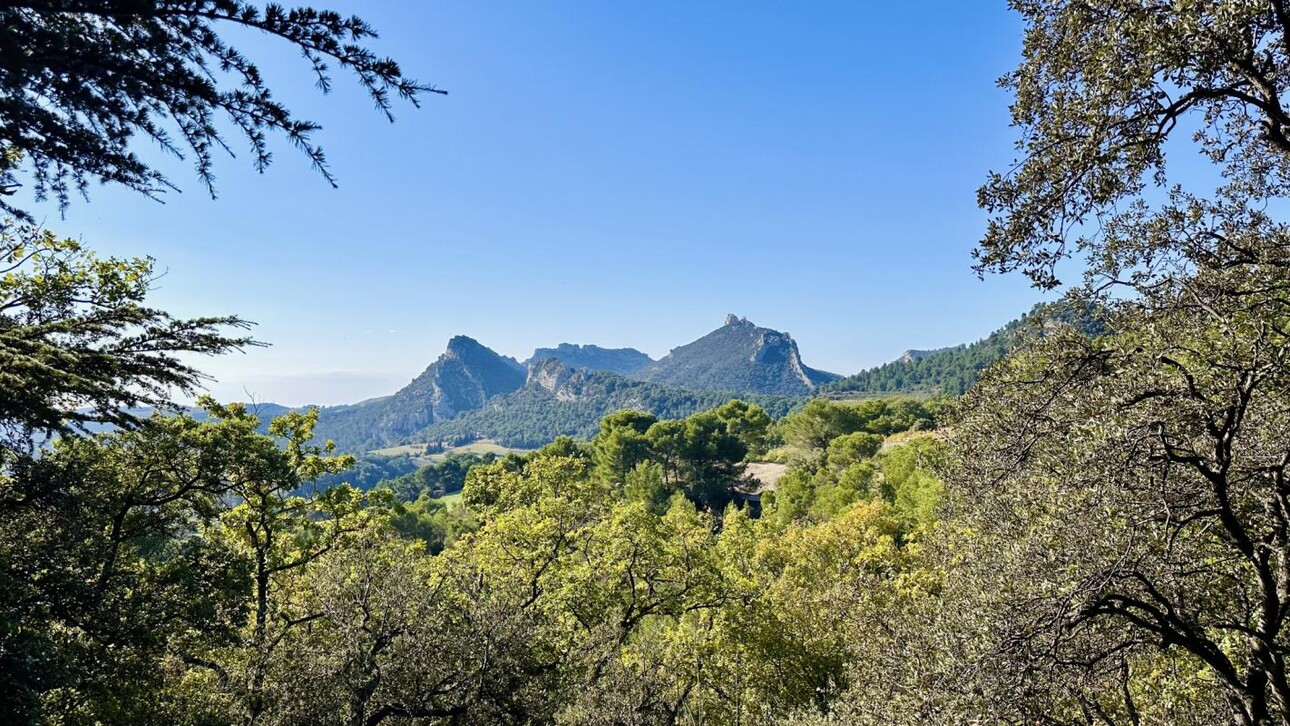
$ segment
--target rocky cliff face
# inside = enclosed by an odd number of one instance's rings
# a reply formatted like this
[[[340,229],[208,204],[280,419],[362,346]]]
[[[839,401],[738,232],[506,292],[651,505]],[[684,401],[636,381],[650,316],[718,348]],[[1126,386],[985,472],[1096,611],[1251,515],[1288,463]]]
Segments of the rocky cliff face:
[[[554,395],[556,400],[567,401],[576,400],[583,375],[553,357],[530,362],[525,388],[532,389],[541,389]]]
[[[571,368],[610,372],[622,375],[628,375],[644,368],[653,362],[649,356],[642,352],[632,348],[609,349],[594,345],[578,345],[563,343],[554,348],[538,348],[526,364],[530,367],[541,360],[556,359]]]
[[[320,435],[334,439],[347,450],[401,442],[410,434],[433,424],[449,420],[464,412],[481,408],[491,397],[515,391],[525,384],[525,368],[512,358],[502,356],[465,335],[451,338],[444,353],[406,386],[393,395],[348,406],[331,407],[325,410],[320,421]]]
[[[449,341],[446,351],[420,375],[395,395],[394,399],[403,399],[426,420],[418,422],[420,426],[449,419],[464,411],[480,408],[490,397],[516,390],[525,383],[525,369],[512,358],[502,356],[467,336],[456,336]]]
[[[688,389],[794,396],[808,393],[819,384],[836,379],[836,375],[810,368],[803,363],[796,343],[787,333],[759,327],[745,318],[729,315],[722,327],[689,344],[674,349],[665,357],[632,376],[647,381]]]

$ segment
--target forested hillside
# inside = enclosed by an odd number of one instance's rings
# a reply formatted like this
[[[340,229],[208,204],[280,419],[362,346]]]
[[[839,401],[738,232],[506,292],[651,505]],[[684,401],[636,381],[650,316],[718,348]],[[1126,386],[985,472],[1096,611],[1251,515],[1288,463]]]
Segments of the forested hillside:
[[[977,380],[982,371],[1020,346],[1024,341],[1048,334],[1061,325],[1069,325],[1091,336],[1102,331],[1102,321],[1088,306],[1074,306],[1064,303],[1045,303],[1038,305],[1021,317],[1008,323],[985,338],[970,344],[927,351],[911,350],[896,361],[824,384],[819,389],[824,395],[880,395],[903,394],[932,395],[940,394],[959,395],[965,393]]]
[[[400,443],[434,423],[452,419],[463,412],[477,409],[494,396],[515,391],[525,383],[525,368],[512,358],[502,356],[467,336],[456,336],[449,341],[445,352],[410,383],[392,395],[347,406],[323,408],[319,426],[319,434],[334,441],[342,450],[351,452]]]
[[[655,363],[638,350],[565,345],[539,350],[524,366],[463,335],[452,338],[445,353],[413,381],[395,394],[350,405],[323,408],[318,425],[318,435],[334,441],[341,450],[354,452],[412,441],[460,442],[486,438],[511,446],[538,446],[560,435],[590,436],[603,416],[622,407],[635,407],[663,416],[684,416],[740,395],[764,402],[770,411],[784,412],[793,404],[787,399],[804,396],[819,383],[837,377],[802,366],[795,342],[788,335],[730,317],[723,328],[673,351],[668,357]],[[618,369],[635,381],[615,374]]]
[[[413,434],[413,440],[442,442],[448,445],[482,439],[492,439],[505,446],[534,449],[562,435],[589,438],[594,435],[601,419],[608,414],[621,409],[636,409],[663,418],[679,418],[717,406],[736,397],[756,402],[778,418],[802,400],[788,397],[745,396],[730,392],[677,389],[630,379],[602,371],[574,370],[553,359],[548,359],[532,365],[526,386],[517,391],[492,399],[484,408],[466,413],[454,419],[432,425]]]

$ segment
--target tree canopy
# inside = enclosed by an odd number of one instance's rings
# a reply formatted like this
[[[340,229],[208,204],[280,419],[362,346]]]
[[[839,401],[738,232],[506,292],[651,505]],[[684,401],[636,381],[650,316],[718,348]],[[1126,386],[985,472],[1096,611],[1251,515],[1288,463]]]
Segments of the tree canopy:
[[[410,459],[349,473],[354,460],[313,439],[318,411],[288,411],[266,423],[242,405],[200,401],[209,416],[133,416],[127,407],[195,389],[201,375],[179,357],[249,346],[238,317],[180,320],[145,306],[151,260],[101,260],[77,244],[19,224],[0,229],[0,709],[15,723],[632,724],[1002,724],[1014,726],[1285,726],[1290,717],[1290,231],[1276,215],[1286,190],[1290,127],[1280,97],[1289,72],[1290,9],[1278,0],[1154,3],[1137,0],[1014,0],[1026,26],[1025,58],[1005,82],[1014,92],[1022,162],[981,190],[993,220],[977,252],[980,271],[1023,271],[1040,287],[1058,287],[1057,265],[1079,255],[1088,277],[1069,291],[1073,311],[1097,310],[1102,326],[1058,325],[957,358],[959,372],[980,377],[961,399],[810,400],[776,423],[760,404],[720,400],[709,410],[600,375],[583,381],[618,394],[587,442],[561,437],[526,455],[451,457],[409,474]],[[184,142],[209,181],[210,115],[224,112],[256,146],[278,130],[314,154],[308,124],[280,114],[250,65],[211,34],[220,22],[248,25],[299,45],[322,78],[327,58],[354,72],[377,100],[426,91],[356,45],[371,29],[328,13],[202,1],[5,6],[0,55],[38,37],[65,67],[23,57],[4,64],[1,81],[55,96],[6,96],[5,123],[22,124],[25,101],[73,132],[2,139],[6,160],[25,154],[44,190],[61,198],[95,176],[150,192],[166,184],[128,151],[134,134],[159,138],[160,118],[198,135]],[[1180,130],[1211,163],[1213,189],[1171,176],[1164,160]],[[155,54],[168,52],[210,89],[144,84]],[[551,419],[575,410],[532,397],[529,410]],[[685,411],[683,419],[633,409],[659,399]],[[87,86],[72,78],[67,52],[83,52]],[[399,473],[365,492],[345,481]],[[77,138],[85,163],[58,161]]]
[[[1014,94],[1012,113],[1020,158],[1009,171],[992,174],[979,193],[981,205],[993,216],[976,254],[979,272],[1021,270],[1042,288],[1059,284],[1055,267],[1064,258],[1078,254],[1098,285],[1130,275],[1137,279],[1168,274],[1197,254],[1234,254],[1242,250],[1242,230],[1267,230],[1272,223],[1261,203],[1290,192],[1290,116],[1287,112],[1285,79],[1290,73],[1290,9],[1284,1],[1169,3],[1122,0],[1039,2],[1016,0],[1010,3],[1025,23],[1024,61],[1000,82]],[[1217,189],[1206,189],[1208,177],[1185,179],[1168,173],[1166,153],[1196,153],[1218,172]]]
[[[256,344],[247,337],[230,337],[225,331],[245,330],[249,324],[233,315],[182,320],[143,304],[153,279],[152,259],[101,259],[77,242],[25,224],[0,227],[0,429],[8,436],[0,445],[15,450],[25,448],[31,436],[70,432],[72,427],[89,423],[125,424],[134,420],[130,408],[141,405],[166,406],[176,393],[193,393],[203,377],[192,364],[177,357],[184,353],[217,354]]]
[[[1040,287],[1056,287],[1060,260],[1075,255],[1085,267],[1085,283],[1068,291],[1079,303],[1105,305],[1105,330],[1056,329],[990,367],[950,417],[943,524],[928,553],[944,576],[936,596],[895,618],[900,624],[859,663],[843,715],[856,723],[913,723],[984,720],[1013,724],[1281,724],[1290,721],[1286,666],[1290,500],[1287,496],[1287,316],[1290,312],[1287,229],[1274,213],[1287,191],[1287,130],[1281,97],[1287,71],[1290,16],[1282,2],[1159,3],[1103,0],[1096,2],[1013,2],[1026,24],[1025,58],[1003,81],[1012,91],[1022,159],[1009,173],[992,175],[980,196],[993,218],[977,253],[980,271],[1023,271]],[[1166,152],[1197,151],[1212,164],[1209,173],[1183,178],[1166,165]],[[898,641],[917,644],[889,658]]]

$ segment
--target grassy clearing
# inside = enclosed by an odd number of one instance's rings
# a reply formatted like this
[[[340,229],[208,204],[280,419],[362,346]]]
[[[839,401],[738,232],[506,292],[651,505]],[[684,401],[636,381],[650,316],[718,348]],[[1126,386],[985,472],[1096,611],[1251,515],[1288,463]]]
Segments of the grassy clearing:
[[[459,503],[462,497],[462,491],[458,491],[435,499],[437,501],[449,507],[454,506]]]
[[[367,453],[376,456],[395,456],[406,455],[431,461],[441,459],[449,453],[472,453],[476,454],[493,453],[500,455],[510,452],[523,453],[529,450],[504,447],[491,440],[481,440],[472,443],[452,448],[436,454],[425,455],[425,444],[408,444],[371,450]]]
[[[389,457],[407,455],[416,457],[424,454],[425,448],[425,444],[409,444],[372,450],[367,453],[377,456],[385,456]]]
[[[491,453],[503,455],[509,452],[523,453],[529,450],[504,447],[490,440],[482,440],[452,449],[450,453],[467,453],[482,454]]]
[[[510,452],[525,453],[530,450],[504,447],[491,440],[481,440],[457,447],[438,453],[428,455],[424,453],[425,449],[425,444],[409,444],[370,450],[368,455],[390,457],[407,455],[411,457],[413,463],[419,467],[429,465],[440,461],[450,454],[483,454],[492,453],[500,456]]]

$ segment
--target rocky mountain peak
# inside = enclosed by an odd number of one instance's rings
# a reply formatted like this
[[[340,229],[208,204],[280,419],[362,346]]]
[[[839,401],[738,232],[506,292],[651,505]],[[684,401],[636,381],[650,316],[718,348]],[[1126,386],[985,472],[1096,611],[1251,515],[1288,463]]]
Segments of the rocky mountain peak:
[[[383,427],[392,432],[409,431],[452,418],[462,412],[479,408],[491,397],[517,390],[525,381],[525,369],[512,358],[502,356],[470,337],[457,335],[449,341],[444,353],[404,388],[394,394],[385,405]]]
[[[526,364],[531,365],[543,359],[555,359],[574,369],[583,369],[595,371],[605,371],[625,375],[629,375],[651,364],[653,360],[643,352],[630,348],[609,349],[594,345],[582,345],[563,343],[554,348],[538,348]]]
[[[458,335],[451,338],[448,342],[445,350],[445,354],[461,354],[465,353],[476,352],[485,347],[474,339],[465,335]]]
[[[559,360],[554,358],[545,358],[531,362],[529,366],[525,385],[538,387],[553,392],[563,386],[574,373],[573,369],[563,363]]]
[[[751,360],[756,363],[767,364],[778,364],[796,361],[800,364],[799,353],[796,344],[788,334],[766,329],[759,329],[755,346]]]
[[[795,341],[786,333],[756,326],[745,318],[727,315],[723,326],[689,344],[673,349],[667,356],[643,370],[638,376],[644,380],[684,388],[775,395],[804,395],[823,382],[835,379],[835,375],[808,368],[802,363]]]

